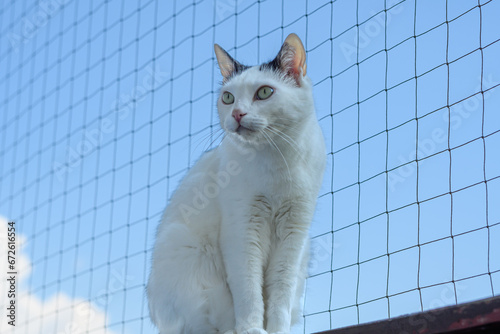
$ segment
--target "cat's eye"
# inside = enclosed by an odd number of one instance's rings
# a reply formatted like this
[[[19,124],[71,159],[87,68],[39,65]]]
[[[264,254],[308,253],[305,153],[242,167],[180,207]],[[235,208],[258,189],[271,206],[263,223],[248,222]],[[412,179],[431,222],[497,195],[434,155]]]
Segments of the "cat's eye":
[[[225,104],[232,104],[234,101],[234,96],[230,93],[226,91],[222,95],[222,102]]]
[[[256,94],[256,100],[263,100],[267,99],[274,93],[274,89],[268,86],[264,86],[260,88],[259,88]]]

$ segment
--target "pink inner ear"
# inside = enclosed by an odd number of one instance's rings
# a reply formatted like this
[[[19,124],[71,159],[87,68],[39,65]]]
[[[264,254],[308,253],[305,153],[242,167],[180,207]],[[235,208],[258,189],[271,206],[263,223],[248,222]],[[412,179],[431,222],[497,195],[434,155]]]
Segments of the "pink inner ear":
[[[301,68],[302,70],[302,75],[305,76],[306,74],[306,70],[307,66],[305,63],[305,58],[302,58],[296,55],[293,61],[293,70],[296,75],[299,75],[300,73]]]
[[[234,69],[234,65],[233,61],[224,49],[223,49],[217,44],[215,44],[214,47],[215,52],[220,70],[223,77],[225,78],[229,77]]]
[[[286,38],[284,43],[288,44],[293,48],[294,52],[294,57],[292,62],[293,66],[292,72],[296,75],[298,75],[302,69],[302,75],[305,76],[307,71],[307,66],[305,62],[306,60],[306,55],[305,50],[302,43],[300,39],[297,35],[292,33]]]
[[[302,69],[302,75],[305,76],[306,74],[306,68],[307,66],[305,62],[306,58],[305,56],[305,52],[302,46],[300,44],[301,48],[294,47],[295,51],[295,55],[293,61],[293,68],[294,72],[298,75]]]

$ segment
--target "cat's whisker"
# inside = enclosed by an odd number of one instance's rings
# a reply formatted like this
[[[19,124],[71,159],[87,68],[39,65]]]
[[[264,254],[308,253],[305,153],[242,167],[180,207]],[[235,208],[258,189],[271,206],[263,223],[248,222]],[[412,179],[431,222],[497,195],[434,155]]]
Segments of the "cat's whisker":
[[[295,140],[280,130],[272,126],[268,126],[268,130],[278,136],[290,145],[291,148],[294,149],[294,150],[303,161],[304,159],[301,153],[297,148],[298,146]]]
[[[295,140],[283,132],[278,129],[274,128],[270,125],[267,129],[283,140],[289,144],[292,149],[296,152],[296,156],[303,162],[307,164],[307,162],[303,154],[298,148],[298,146]]]
[[[203,148],[203,152],[209,149],[220,137],[225,135],[225,134],[222,128],[218,128],[218,129],[205,135],[201,138],[198,141],[197,145],[195,146],[195,150],[202,144],[204,144]]]
[[[195,151],[203,144],[209,139],[212,134],[210,133],[203,136],[199,138],[196,138],[192,144],[194,145],[193,150],[194,151]]]
[[[288,132],[294,135],[300,136],[302,133],[301,131],[297,129],[294,125],[281,125],[282,128],[285,127],[287,131]],[[272,128],[283,133],[281,129],[280,131],[278,124],[273,124],[269,126],[273,127]]]
[[[292,180],[291,173],[289,167],[289,166],[285,157],[280,149],[272,139],[265,131],[265,129],[264,128],[261,132],[268,142],[270,144],[273,146],[274,146],[281,156],[284,162],[287,169],[288,175],[290,181]]]
[[[193,149],[194,150],[198,149],[200,145],[205,144],[209,141],[211,137],[220,136],[220,132],[222,132],[222,130],[223,129],[219,128],[214,131],[211,131],[203,135],[195,140],[193,144],[195,145]],[[207,150],[206,149],[206,146],[204,146],[203,151]]]
[[[225,137],[226,139],[226,134],[223,132],[222,132],[218,134],[210,143],[206,148],[205,150],[206,150],[210,149],[213,145],[215,143],[222,137],[222,138],[219,144],[220,145],[224,139]]]

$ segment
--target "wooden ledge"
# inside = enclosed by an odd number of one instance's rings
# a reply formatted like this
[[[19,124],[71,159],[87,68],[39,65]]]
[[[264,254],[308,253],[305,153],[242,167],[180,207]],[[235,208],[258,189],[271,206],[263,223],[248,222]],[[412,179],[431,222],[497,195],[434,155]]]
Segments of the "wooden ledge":
[[[389,319],[326,331],[316,334],[422,334],[445,333],[479,333],[483,334],[490,333],[500,334],[500,296],[447,307],[446,307]]]

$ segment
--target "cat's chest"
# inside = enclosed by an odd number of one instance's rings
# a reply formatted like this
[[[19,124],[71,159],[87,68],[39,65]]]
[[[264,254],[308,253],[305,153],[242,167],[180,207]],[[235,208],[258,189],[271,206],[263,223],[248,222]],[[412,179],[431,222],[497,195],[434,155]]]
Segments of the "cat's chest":
[[[265,216],[267,220],[274,220],[274,218],[282,216],[284,212],[289,212],[297,203],[302,202],[304,198],[309,192],[305,185],[297,179],[291,179],[287,176],[281,175],[263,170],[259,171],[255,170],[248,173],[242,173],[242,176],[233,180],[232,187],[225,189],[224,194],[222,198],[224,202],[230,206],[238,208],[254,208],[256,216]],[[251,175],[254,171],[257,174]]]
[[[293,196],[308,184],[308,175],[292,165],[289,169],[278,166],[272,166],[257,163],[245,165],[242,169],[241,175],[235,179],[233,184],[238,191],[248,194],[249,197],[259,196],[263,196],[271,203],[284,201]]]
[[[230,175],[228,186],[222,189],[223,201],[233,201],[239,199],[246,204],[257,196],[263,196],[274,208],[286,202],[309,195],[315,192],[315,186],[322,168],[315,168],[315,160],[308,158],[313,149],[306,153],[303,149],[295,151],[303,154],[297,156],[287,155],[286,151],[282,150],[278,152],[271,147],[263,150],[243,151],[231,146],[221,147],[220,154],[220,163],[218,173],[226,173]]]
[[[265,192],[267,190],[271,193],[284,190],[284,187],[290,188],[290,185],[296,184],[307,183],[309,178],[307,166],[304,165],[303,161],[292,159],[285,159],[280,156],[269,156],[262,153],[250,159],[238,157],[230,159],[236,161],[236,165],[240,166],[240,171],[233,182],[248,189],[255,188],[261,192]]]

